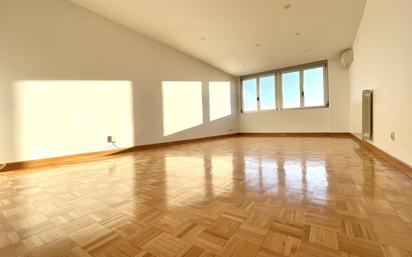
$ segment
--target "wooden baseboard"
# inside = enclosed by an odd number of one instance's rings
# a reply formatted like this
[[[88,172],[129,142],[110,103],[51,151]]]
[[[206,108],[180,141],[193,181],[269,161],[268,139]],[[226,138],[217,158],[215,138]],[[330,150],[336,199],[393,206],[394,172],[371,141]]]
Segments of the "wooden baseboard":
[[[8,163],[5,168],[0,171],[7,171],[36,168],[53,165],[58,165],[79,162],[126,153],[134,152],[139,150],[148,149],[159,147],[164,147],[190,143],[237,136],[264,137],[327,137],[352,138],[362,146],[378,155],[397,169],[401,171],[411,178],[412,178],[412,167],[366,141],[353,134],[344,132],[327,132],[291,133],[238,133],[215,136],[200,138],[176,141],[161,143],[138,146],[127,148],[79,154],[36,160],[24,161]]]
[[[379,148],[369,142],[362,139],[357,135],[355,134],[350,134],[352,138],[362,146],[378,155],[379,156],[390,164],[395,168],[402,172],[409,177],[412,178],[412,166],[411,166],[395,157],[386,152]]]
[[[36,160],[22,161],[7,163],[6,164],[5,168],[2,169],[1,172],[7,171],[27,169],[46,166],[50,165],[71,163],[74,162],[79,162],[92,159],[113,155],[120,153],[125,149],[116,149],[112,150],[101,151],[88,153],[77,154],[64,156],[41,159]]]
[[[168,142],[151,144],[145,145],[136,146],[129,148],[125,149],[117,154],[134,152],[139,150],[150,149],[160,147],[165,147],[178,145],[191,143],[198,142],[206,141],[231,137],[234,137],[238,135],[238,133],[232,133],[234,134],[229,134],[213,136],[200,138],[181,140]]]
[[[239,136],[261,137],[343,137],[348,138],[346,137],[351,137],[351,134],[347,132],[277,132],[273,133],[271,132],[259,132],[257,133],[238,133]]]
[[[128,148],[124,148],[86,153],[71,155],[56,157],[41,159],[37,160],[21,161],[16,162],[6,163],[6,165],[0,172],[36,168],[53,165],[57,165],[87,161],[94,159],[116,155],[126,153],[130,153],[139,150],[177,145],[203,141],[236,136],[238,133],[222,135],[200,138],[184,140],[161,143],[138,146]]]

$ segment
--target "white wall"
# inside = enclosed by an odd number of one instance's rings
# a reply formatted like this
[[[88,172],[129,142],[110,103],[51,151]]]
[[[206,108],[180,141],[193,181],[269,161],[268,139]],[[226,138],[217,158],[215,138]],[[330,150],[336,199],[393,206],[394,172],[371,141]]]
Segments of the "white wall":
[[[14,135],[16,151],[21,159],[39,159],[57,156],[79,153],[79,149],[83,152],[93,152],[96,148],[100,149],[105,148],[109,149],[113,147],[102,139],[110,135],[115,135],[117,144],[130,147],[134,145],[134,137],[132,85],[130,81],[37,81],[26,81],[15,82],[13,86],[14,102]]]
[[[349,128],[349,112],[348,108],[349,96],[349,76],[348,71],[342,68],[339,62],[339,58],[333,58],[328,61],[329,87],[329,94],[330,108],[295,110],[273,111],[265,111],[245,113],[240,114],[239,121],[239,131],[247,133],[250,132],[335,132],[348,132]]]
[[[374,89],[373,117],[374,123],[374,135],[371,143],[412,166],[412,114],[412,79],[411,75],[412,59],[412,18],[411,14],[412,6],[412,0],[381,0],[379,1],[368,1],[365,8],[365,13],[360,25],[354,45],[354,62],[350,71],[350,126],[352,133],[361,133],[361,95],[363,89]],[[392,141],[389,135],[392,131],[396,133],[396,140]]]
[[[132,127],[134,140],[132,144],[139,145],[226,134],[237,132],[237,90],[235,78],[208,65],[147,38],[64,0],[42,0],[36,1],[14,0],[1,0],[0,21],[0,162],[24,160],[40,157],[44,149],[48,149],[47,157],[69,154],[102,150],[107,148],[105,133],[110,133],[119,140],[119,147],[130,146],[129,139],[122,139]],[[56,108],[55,102],[59,103],[62,117],[72,117],[82,109],[90,115],[99,115],[99,108],[88,108],[92,105],[101,107],[100,112],[107,115],[107,119],[127,125],[121,126],[108,122],[104,118],[88,122],[76,122],[77,126],[69,129],[58,129],[65,119],[55,117],[59,112],[51,112],[50,118],[32,116],[39,113],[21,114],[21,102],[33,100],[33,94],[26,95],[17,89],[18,84],[30,82],[38,84],[43,81],[48,85],[55,85],[57,90],[59,84],[66,82],[74,82],[88,83],[110,81],[126,81],[131,83],[132,119],[131,125],[122,119],[116,119],[120,115],[124,115],[122,108],[113,108],[122,101],[113,94],[113,101],[107,101],[107,97],[91,97],[89,101],[66,101],[64,94],[52,97],[61,97],[62,101],[48,98],[54,95],[47,91],[43,94],[37,94],[37,100],[45,103],[44,108]],[[162,81],[200,81],[202,85],[202,96],[203,124],[164,137],[163,124]],[[231,115],[209,122],[209,106],[208,85],[210,81],[229,81],[231,85]],[[28,119],[30,127],[36,126],[41,127],[31,134],[24,133],[24,129],[30,129],[23,126]],[[24,153],[21,149],[26,142],[32,151]],[[97,136],[90,140],[90,132],[94,129]],[[21,137],[22,133],[31,136],[27,140]],[[109,113],[112,108],[118,112]]]

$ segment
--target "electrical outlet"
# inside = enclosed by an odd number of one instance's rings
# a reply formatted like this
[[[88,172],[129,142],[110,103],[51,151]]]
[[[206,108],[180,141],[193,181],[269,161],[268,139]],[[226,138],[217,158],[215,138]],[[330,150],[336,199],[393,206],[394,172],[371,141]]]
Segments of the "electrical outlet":
[[[393,142],[395,139],[395,132],[391,132],[390,137]]]
[[[107,142],[110,143],[114,142],[113,141],[113,137],[112,136],[108,136],[107,138]]]

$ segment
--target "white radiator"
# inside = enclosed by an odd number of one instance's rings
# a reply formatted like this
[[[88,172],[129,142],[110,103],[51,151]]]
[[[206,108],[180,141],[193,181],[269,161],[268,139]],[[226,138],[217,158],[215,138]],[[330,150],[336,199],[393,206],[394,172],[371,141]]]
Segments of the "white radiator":
[[[362,95],[362,138],[365,139],[372,139],[373,125],[373,91],[371,90],[363,90]]]

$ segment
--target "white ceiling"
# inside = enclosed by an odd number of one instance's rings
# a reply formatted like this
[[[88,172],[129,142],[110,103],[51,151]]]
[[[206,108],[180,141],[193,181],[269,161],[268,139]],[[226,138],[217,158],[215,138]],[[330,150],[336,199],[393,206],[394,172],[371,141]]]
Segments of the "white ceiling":
[[[226,72],[237,76],[325,59],[335,56],[345,49],[351,47],[361,18],[366,0],[103,0],[69,0],[75,3],[145,35],[199,59]],[[287,4],[291,4],[291,8],[285,9]]]

